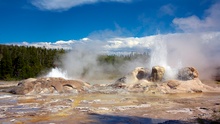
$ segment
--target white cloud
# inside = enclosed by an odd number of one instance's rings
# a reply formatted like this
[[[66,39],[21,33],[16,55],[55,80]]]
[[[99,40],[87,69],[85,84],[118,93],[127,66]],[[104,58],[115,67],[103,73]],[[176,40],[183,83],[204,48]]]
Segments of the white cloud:
[[[16,45],[28,46],[43,47],[50,49],[62,49],[60,48],[65,49],[72,49],[72,45],[76,42],[73,40],[65,41],[61,40],[54,43],[50,42],[37,42],[33,43],[23,42],[22,44],[18,44]]]
[[[76,6],[78,6],[86,4],[91,4],[99,2],[120,2],[127,3],[125,2],[130,2],[133,0],[32,0],[31,3],[38,8],[42,10],[51,10],[64,11]]]
[[[132,33],[128,30],[125,28],[121,27],[117,24],[115,22],[115,30],[112,30],[108,29],[95,31],[91,33],[90,33],[88,37],[92,39],[108,39],[116,37],[121,37],[132,36]]]
[[[220,38],[220,32],[212,32],[208,33],[179,33],[160,35],[155,35],[143,37],[119,37],[103,39],[97,39],[83,38],[79,40],[70,40],[64,41],[66,40],[61,40],[54,42],[41,42],[29,43],[26,41],[22,43],[16,45],[33,46],[40,47],[53,48],[57,48],[70,49],[76,46],[85,45],[89,47],[89,45],[91,46],[98,45],[99,49],[101,50],[108,51],[110,52],[115,50],[122,49],[126,52],[126,49],[132,48],[136,50],[138,52],[139,49],[146,49],[144,48],[150,49],[157,41],[169,43],[171,47],[173,45],[171,44],[179,43],[180,45],[181,46],[190,42],[202,42],[199,44],[210,44],[216,42],[218,42]]]
[[[30,44],[28,42],[24,41],[24,43],[23,41],[21,45],[28,46]]]
[[[153,42],[156,37],[154,36],[147,36],[149,37],[134,38],[136,37],[122,38],[113,38],[108,40],[106,45],[103,47],[109,50],[110,51],[115,49],[128,48],[149,48],[150,46]]]
[[[67,41],[61,40],[57,41],[53,44],[72,44],[76,41],[74,40],[69,40]]]
[[[177,27],[185,32],[201,32],[214,31],[218,31],[220,30],[220,26],[219,22],[220,18],[220,3],[217,3],[213,5],[207,10],[206,11],[204,18],[200,18],[195,15],[189,16],[191,17],[183,18],[175,18],[173,21],[173,22]]]
[[[159,10],[159,14],[162,15],[160,16],[167,15],[173,16],[176,8],[174,8],[176,7],[171,4],[165,4],[167,5],[163,5]]]

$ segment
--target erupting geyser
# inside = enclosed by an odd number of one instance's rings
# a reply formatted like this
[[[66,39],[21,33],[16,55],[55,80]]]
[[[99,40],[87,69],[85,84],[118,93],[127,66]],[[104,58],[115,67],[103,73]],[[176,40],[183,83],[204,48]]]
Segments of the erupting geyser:
[[[178,71],[178,69],[182,68],[180,61],[177,66],[179,67],[172,67],[169,65],[167,60],[168,58],[167,44],[166,43],[163,39],[159,34],[158,39],[156,39],[152,47],[151,48],[151,55],[150,68],[154,67],[155,66],[160,66],[164,67],[166,71],[165,76],[164,78],[169,79],[175,79],[177,75]]]

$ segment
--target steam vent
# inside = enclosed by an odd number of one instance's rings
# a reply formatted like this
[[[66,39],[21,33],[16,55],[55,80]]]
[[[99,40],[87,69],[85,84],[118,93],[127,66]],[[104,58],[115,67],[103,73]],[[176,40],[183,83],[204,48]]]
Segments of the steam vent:
[[[179,70],[173,79],[167,79],[165,75],[166,75],[166,71],[164,67],[160,66],[154,66],[151,70],[146,68],[141,67],[137,67],[131,72],[115,81],[116,82],[111,84],[95,85],[91,85],[86,82],[78,80],[66,80],[62,78],[40,78],[36,79],[32,78],[21,81],[17,86],[7,91],[14,94],[19,94],[23,95],[28,94],[51,94],[72,93],[77,94],[82,93],[101,92],[110,93],[121,92],[121,90],[128,92],[132,92],[155,93],[185,93],[208,92],[214,92],[219,90],[214,88],[213,88],[202,83],[199,77],[198,71],[193,67],[185,67]]]

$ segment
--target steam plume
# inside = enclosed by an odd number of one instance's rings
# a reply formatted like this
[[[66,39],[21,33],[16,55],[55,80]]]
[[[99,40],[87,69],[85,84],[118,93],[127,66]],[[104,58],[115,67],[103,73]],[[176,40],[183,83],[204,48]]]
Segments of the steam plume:
[[[108,39],[112,42],[105,41],[97,41],[91,40],[78,44],[74,44],[72,50],[64,56],[62,60],[63,68],[67,73],[68,77],[75,78],[89,78],[98,77],[104,78],[105,74],[110,70],[110,72],[116,68],[123,74],[125,74],[133,69],[138,66],[146,67],[150,68],[156,65],[160,65],[165,67],[167,72],[167,77],[171,78],[175,76],[176,70],[182,67],[191,66],[197,68],[200,74],[200,78],[205,79],[210,79],[215,73],[215,68],[220,66],[220,32],[207,32],[205,33],[181,33],[161,35],[157,35],[146,37],[138,38],[134,38],[138,43],[126,46],[127,38],[125,38],[126,40],[116,38],[116,40],[112,39]],[[97,61],[97,57],[101,54],[112,53],[112,51],[119,51],[124,52],[131,49],[141,53],[146,52],[150,52],[144,50],[150,50],[151,58],[150,64],[149,62],[138,59],[134,60],[135,61],[125,63],[123,66],[115,67],[111,65],[100,65]],[[120,47],[115,47],[115,44],[113,42],[125,44],[121,50]],[[150,43],[142,47],[139,45],[145,43]],[[128,42],[133,42],[132,40]]]

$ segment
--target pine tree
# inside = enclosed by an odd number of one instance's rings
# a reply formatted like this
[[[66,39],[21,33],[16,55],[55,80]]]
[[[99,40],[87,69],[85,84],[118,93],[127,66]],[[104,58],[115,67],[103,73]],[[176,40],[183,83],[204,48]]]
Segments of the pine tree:
[[[12,60],[11,55],[11,48],[9,47],[3,47],[3,56],[1,62],[1,78],[5,80],[11,80],[13,72]]]

